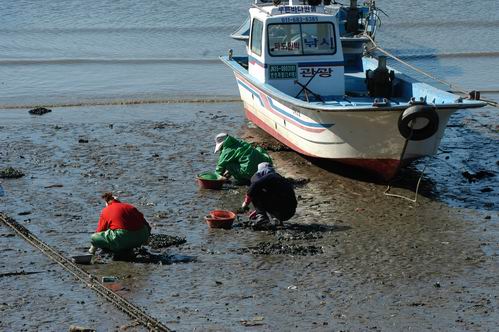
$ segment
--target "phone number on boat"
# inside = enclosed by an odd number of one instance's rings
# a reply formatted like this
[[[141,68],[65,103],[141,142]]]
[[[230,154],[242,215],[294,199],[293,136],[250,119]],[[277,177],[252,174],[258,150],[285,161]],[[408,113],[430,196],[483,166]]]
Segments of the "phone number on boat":
[[[318,17],[310,16],[312,17],[289,17],[281,18],[281,22],[284,23],[303,23],[314,22],[318,22]]]

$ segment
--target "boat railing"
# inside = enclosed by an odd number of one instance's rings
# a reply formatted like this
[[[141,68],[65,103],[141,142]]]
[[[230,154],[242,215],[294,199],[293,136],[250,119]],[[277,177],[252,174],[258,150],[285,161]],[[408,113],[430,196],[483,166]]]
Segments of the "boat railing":
[[[270,16],[273,16],[271,12],[272,11],[267,11],[262,8],[262,6],[259,6],[255,4],[252,4],[253,9],[254,8],[257,8],[259,10],[263,13]]]

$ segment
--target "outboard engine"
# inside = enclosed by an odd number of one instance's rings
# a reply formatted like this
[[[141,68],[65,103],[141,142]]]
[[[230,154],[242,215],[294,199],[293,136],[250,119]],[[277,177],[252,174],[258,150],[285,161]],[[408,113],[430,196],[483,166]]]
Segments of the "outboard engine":
[[[308,0],[308,4],[311,6],[317,6],[321,4],[322,2],[322,0]]]
[[[369,94],[372,97],[376,97],[389,98],[392,96],[393,86],[393,82],[395,78],[394,71],[389,72],[386,66],[386,56],[380,56],[378,60],[378,67],[374,70],[366,70],[366,81]]]
[[[349,33],[357,34],[359,31],[359,23],[360,15],[359,10],[357,6],[357,0],[351,0],[350,2],[350,6],[347,12],[345,27],[346,32]]]

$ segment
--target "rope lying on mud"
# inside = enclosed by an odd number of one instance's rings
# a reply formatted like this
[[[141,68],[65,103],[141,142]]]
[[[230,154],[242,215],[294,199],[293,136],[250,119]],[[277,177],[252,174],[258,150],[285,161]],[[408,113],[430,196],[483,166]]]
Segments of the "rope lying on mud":
[[[118,308],[147,328],[152,331],[172,331],[159,321],[152,317],[136,306],[106,287],[100,282],[93,275],[88,273],[50,246],[46,244],[35,236],[27,229],[11,218],[1,213],[0,214],[0,221],[15,231],[15,233],[39,250],[45,255],[58,264],[75,277],[97,293],[113,304]]]
[[[438,78],[426,72],[421,69],[414,66],[396,56],[380,47],[374,40],[370,35],[363,34],[368,38],[374,47],[370,49],[369,48],[368,52],[375,50],[377,50],[389,57],[406,66],[418,73],[447,86],[454,90],[453,93],[459,94],[463,97],[468,97],[470,94],[470,92],[463,88],[444,80]],[[499,107],[498,103],[492,100],[480,99],[482,101],[493,107]]]

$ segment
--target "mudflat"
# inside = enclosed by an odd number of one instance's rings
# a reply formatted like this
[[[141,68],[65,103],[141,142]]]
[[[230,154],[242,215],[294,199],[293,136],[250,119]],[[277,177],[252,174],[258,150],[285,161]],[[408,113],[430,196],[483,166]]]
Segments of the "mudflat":
[[[497,182],[497,134],[493,127],[477,125],[468,113],[456,114],[447,130],[440,154],[404,171],[402,178],[394,182],[391,192],[413,198],[419,171],[427,164],[417,203],[383,195],[387,185],[348,168],[309,160],[285,148],[244,120],[239,103],[209,104],[164,104],[57,108],[42,116],[30,116],[26,110],[0,110],[1,167],[12,167],[25,174],[21,178],[1,180],[5,194],[0,199],[0,211],[10,215],[47,243],[69,256],[85,253],[102,207],[99,197],[103,191],[113,191],[122,200],[136,205],[151,223],[154,232],[186,239],[167,249],[160,245],[150,249],[154,254],[194,258],[173,260],[171,264],[114,262],[106,259],[84,268],[98,277],[112,276],[117,280],[108,286],[175,330],[353,331],[452,330],[495,331],[499,320],[499,236]],[[0,330],[66,330],[73,324],[103,330],[143,330],[124,314],[95,294],[2,225],[0,229],[1,275]],[[299,204],[296,216],[275,232],[255,232],[243,226],[246,216],[241,216],[232,230],[209,230],[203,218],[209,210],[218,209],[236,210],[242,201],[246,188],[228,185],[221,191],[201,190],[196,185],[196,173],[213,170],[217,156],[213,154],[213,137],[222,130],[269,148],[279,173],[294,180]]]

